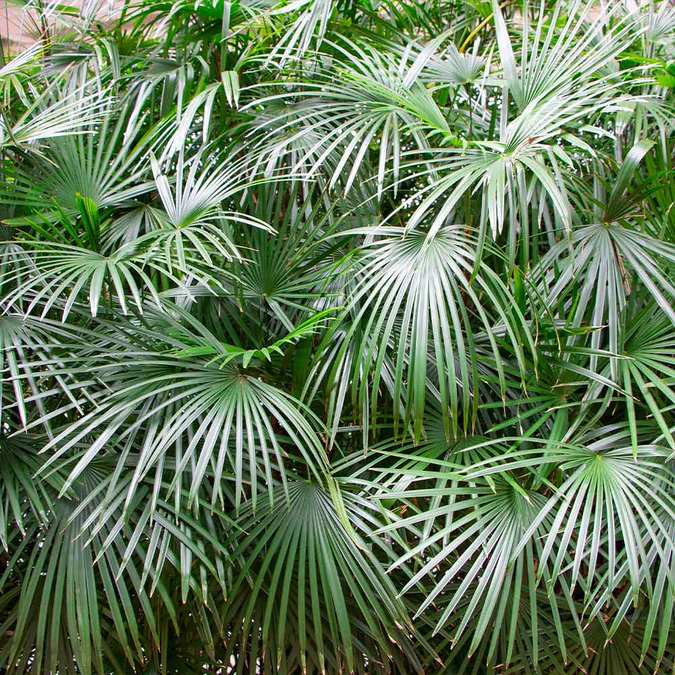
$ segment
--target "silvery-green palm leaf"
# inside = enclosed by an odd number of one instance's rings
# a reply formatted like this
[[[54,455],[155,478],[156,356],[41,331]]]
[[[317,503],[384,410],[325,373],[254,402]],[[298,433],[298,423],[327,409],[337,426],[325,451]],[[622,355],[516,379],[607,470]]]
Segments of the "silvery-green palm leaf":
[[[604,36],[604,21],[598,18],[587,32],[585,21],[591,6],[588,2],[574,2],[560,36],[556,21],[562,5],[556,5],[550,17],[542,4],[536,28],[531,27],[527,18],[528,6],[524,8],[524,30],[520,60],[516,59],[514,47],[499,6],[494,2],[495,26],[504,74],[504,85],[501,91],[484,88],[486,94],[469,101],[477,124],[491,118],[489,135],[468,132],[466,139],[469,148],[436,145],[431,154],[414,152],[409,169],[423,160],[428,167],[415,174],[421,182],[417,199],[424,198],[411,218],[411,228],[433,213],[438,227],[461,206],[460,199],[481,189],[480,227],[489,225],[493,237],[497,237],[507,221],[512,241],[520,237],[528,241],[543,210],[552,209],[557,227],[570,229],[573,209],[568,193],[563,165],[573,166],[580,150],[587,153],[592,144],[595,117],[606,108],[628,106],[635,96],[623,93],[620,87],[625,85],[609,66],[628,45],[628,29],[619,29]],[[484,101],[487,94],[499,106],[488,108]],[[635,72],[631,81],[638,85],[645,82]]]
[[[449,85],[453,87],[466,86],[480,81],[481,76],[485,76],[489,71],[489,63],[474,50],[474,53],[460,52],[455,43],[450,43],[445,49],[438,54],[434,54],[424,66],[423,77],[433,86],[440,87]]]
[[[447,628],[455,641],[465,640],[468,657],[485,649],[483,656],[489,663],[504,638],[510,646],[503,655],[508,664],[516,650],[513,641],[521,621],[530,622],[536,632],[539,618],[539,576],[550,568],[541,557],[543,547],[540,538],[546,534],[551,522],[539,516],[546,502],[544,495],[531,487],[521,474],[507,470],[474,480],[471,474],[475,468],[498,460],[501,452],[491,440],[475,438],[450,446],[441,441],[422,445],[413,451],[386,446],[381,463],[391,451],[398,460],[390,469],[384,468],[373,484],[378,499],[383,499],[393,513],[399,510],[394,506],[400,499],[402,515],[380,529],[384,533],[396,533],[405,539],[405,552],[391,567],[407,569],[407,578],[402,592],[413,592],[417,586],[423,595],[417,611],[418,615],[435,609],[436,631]],[[560,578],[559,598],[549,595],[546,609],[559,623],[561,611],[574,617],[577,640],[582,639],[577,612],[567,580]],[[561,637],[558,647],[564,656],[567,641]],[[537,648],[536,639],[532,648],[536,658]]]
[[[501,387],[505,386],[498,345],[503,340],[510,346],[517,362],[524,368],[524,353],[532,350],[533,344],[522,314],[508,301],[508,291],[491,269],[477,260],[477,251],[475,239],[461,226],[446,226],[432,235],[415,231],[407,233],[400,228],[376,228],[353,232],[368,237],[348,274],[354,275],[345,302],[344,318],[350,325],[336,359],[340,360],[356,336],[361,335],[357,350],[362,356],[353,362],[352,395],[359,409],[366,405],[375,419],[378,407],[378,391],[383,380],[383,365],[388,357],[393,364],[394,421],[412,425],[415,439],[422,437],[425,405],[428,394],[427,370],[434,366],[439,400],[448,438],[457,435],[458,429],[469,430],[475,418],[477,401],[472,399],[469,383],[478,381],[474,333],[482,329],[494,358]],[[342,325],[339,318],[325,340],[330,341]],[[401,397],[405,402],[402,416],[397,405]]]
[[[413,513],[391,523],[383,531],[409,530],[415,536],[398,566],[419,559],[406,590],[427,579],[433,585],[419,611],[445,598],[441,622],[450,622],[460,636],[465,629],[473,632],[471,650],[476,650],[490,628],[497,634],[511,603],[511,631],[515,630],[517,611],[511,602],[525,592],[533,600],[540,587],[545,588],[553,611],[558,604],[575,617],[577,639],[583,644],[583,628],[616,596],[619,616],[612,629],[617,631],[633,600],[645,594],[658,612],[660,597],[652,595],[651,569],[664,569],[663,592],[672,593],[672,581],[666,581],[672,553],[672,527],[673,521],[672,470],[667,461],[667,452],[655,446],[640,446],[636,462],[631,448],[625,448],[626,431],[609,428],[586,440],[586,446],[559,445],[557,450],[540,441],[527,450],[522,444],[533,440],[516,439],[508,452],[498,449],[499,441],[486,440],[460,445],[453,454],[441,454],[435,447],[423,448],[383,475],[381,499],[403,499]],[[539,467],[553,463],[560,473],[554,480],[538,483]],[[567,640],[559,633],[556,647],[565,658]],[[415,499],[429,504],[420,510]],[[469,604],[455,615],[465,598]],[[576,608],[577,597],[583,600],[583,607]],[[529,619],[536,628],[534,612]],[[441,576],[434,570],[442,564]]]
[[[269,231],[272,227],[261,220],[244,212],[235,210],[237,197],[254,188],[255,183],[245,179],[247,163],[228,158],[218,164],[204,161],[202,152],[186,160],[180,150],[174,167],[171,162],[169,176],[156,159],[152,156],[152,167],[154,182],[164,210],[158,217],[162,225],[146,237],[152,242],[152,250],[163,250],[169,269],[173,260],[183,269],[187,268],[184,251],[196,252],[208,266],[214,267],[214,258],[228,261],[240,256],[229,232],[233,225],[260,227]]]
[[[399,55],[387,54],[373,48],[363,47],[344,39],[330,45],[340,58],[335,65],[315,78],[318,82],[296,84],[290,81],[294,89],[268,95],[253,101],[242,109],[281,102],[286,105],[272,107],[274,135],[265,141],[268,154],[276,154],[301,140],[308,150],[297,161],[296,170],[308,168],[311,176],[323,168],[330,169],[329,186],[341,185],[348,192],[365,163],[377,162],[378,196],[381,196],[387,170],[393,171],[394,181],[398,180],[402,151],[409,142],[424,151],[430,147],[429,135],[441,131],[449,134],[448,122],[431,94],[420,81],[420,73],[432,54],[434,45],[424,49],[412,45]],[[377,141],[379,148],[377,155],[371,158],[370,145]]]
[[[159,306],[163,304],[157,290],[158,278],[171,287],[185,289],[187,284],[196,280],[207,287],[211,284],[218,286],[224,263],[239,255],[230,233],[233,226],[270,227],[258,218],[236,209],[235,197],[253,187],[242,173],[241,163],[227,162],[204,169],[199,155],[186,162],[181,152],[174,167],[176,174],[171,181],[154,157],[150,158],[155,180],[118,192],[111,185],[112,203],[97,195],[102,207],[94,198],[76,192],[73,196],[74,217],[62,209],[55,209],[46,216],[41,213],[14,220],[18,237],[24,232],[23,253],[3,270],[1,284],[9,289],[5,299],[8,306],[24,301],[29,295],[28,312],[39,307],[43,315],[55,305],[61,305],[64,320],[75,303],[88,300],[92,316],[96,316],[103,302],[114,299],[125,314],[132,303],[142,313],[146,296]],[[154,208],[139,222],[138,208],[126,212],[118,219],[109,216],[125,206],[134,207],[126,199],[155,188],[160,196],[162,208]],[[131,238],[119,230],[122,225],[139,230],[139,237]],[[148,229],[140,233],[141,223]],[[111,226],[114,234],[106,236]]]
[[[113,25],[89,22],[90,33],[48,34],[53,38],[11,61],[0,47],[1,128],[0,169],[0,569],[0,670],[21,673],[193,675],[198,672],[356,674],[634,673],[671,670],[675,599],[674,348],[673,34],[669,2],[653,2],[632,11],[629,4],[570,0],[323,1],[132,0]],[[89,21],[99,0],[87,0],[83,11]],[[65,11],[50,0],[41,13]]]
[[[335,5],[334,0],[295,0],[287,4],[278,4],[271,12],[271,17],[290,16],[292,20],[280,30],[280,36],[269,56],[270,62],[277,62],[281,67],[289,61],[300,61],[310,49],[318,50],[326,34]]]
[[[105,117],[109,92],[102,92],[96,79],[68,87],[60,79],[55,79],[44,89],[32,88],[25,95],[26,105],[16,117],[11,117],[11,108],[0,117],[0,151],[3,157],[8,153],[23,152],[39,153],[43,144],[54,138],[85,134],[90,126],[98,123]],[[11,74],[11,63],[4,67],[9,70],[8,78]],[[17,57],[21,63],[23,57]],[[35,53],[30,51],[31,57]]]
[[[606,105],[613,89],[617,68],[616,58],[628,48],[636,33],[622,21],[610,23],[606,14],[594,10],[595,3],[590,0],[575,0],[553,3],[525,1],[522,5],[522,24],[509,33],[500,5],[496,0],[492,0],[496,36],[505,81],[520,112],[536,102],[542,102],[562,95],[566,97],[566,105],[559,110],[563,116],[581,112],[580,107]],[[617,15],[621,12],[618,4],[612,11]]]
[[[599,378],[590,385],[588,397],[598,399],[605,396],[609,405],[620,398],[624,400],[633,449],[637,448],[639,441],[639,425],[653,420],[661,434],[664,442],[675,450],[675,442],[672,435],[672,409],[675,404],[673,356],[675,345],[675,330],[669,318],[650,303],[644,308],[630,306],[622,318],[619,352],[615,359],[611,354],[604,355],[606,364],[601,371],[605,381]],[[611,382],[612,376],[616,381],[615,387]]]
[[[19,312],[10,312],[5,310],[0,318],[0,370],[2,377],[0,384],[0,412],[6,432],[15,432],[37,421],[43,431],[50,433],[51,408],[60,401],[68,401],[77,409],[82,410],[81,405],[87,400],[86,389],[92,382],[80,381],[69,372],[73,354],[80,352],[82,344],[96,335],[79,326],[65,326],[59,321],[37,319]]]
[[[66,485],[74,484],[78,477],[97,456],[114,451],[118,454],[118,465],[123,466],[132,450],[138,454],[134,479],[129,486],[127,502],[133,497],[136,488],[152,471],[169,486],[162,494],[180,493],[185,479],[189,492],[188,504],[194,503],[205,480],[214,481],[214,502],[222,497],[221,482],[224,472],[235,477],[235,504],[249,498],[256,502],[261,481],[272,499],[276,480],[285,482],[289,471],[300,471],[320,482],[326,463],[320,422],[310,410],[281,388],[266,381],[265,372],[242,350],[235,351],[239,359],[219,366],[218,355],[227,356],[233,346],[219,340],[195,319],[187,318],[182,324],[159,312],[134,325],[122,325],[120,333],[111,323],[105,330],[113,336],[110,346],[91,356],[84,367],[91,375],[96,374],[107,385],[92,394],[95,406],[49,441],[44,447],[54,451],[49,463],[54,466],[72,456],[83,442],[88,448],[71,467]]]
[[[36,69],[44,47],[41,42],[37,41],[31,46],[5,62],[0,66],[0,97],[8,111],[10,105],[18,100],[26,107],[31,106],[30,97],[34,91],[34,85],[31,81],[31,76]]]
[[[618,354],[621,317],[627,305],[629,296],[640,291],[649,296],[671,322],[675,322],[675,314],[672,309],[675,287],[671,282],[668,269],[675,259],[675,249],[671,243],[655,239],[626,224],[614,223],[591,223],[577,227],[572,233],[570,242],[561,242],[549,249],[532,276],[539,281],[542,301],[550,307],[564,307],[564,302],[573,295],[575,300],[570,307],[569,324],[578,327],[583,325],[595,328],[591,333],[591,347],[598,349],[606,333],[609,350]],[[618,365],[615,361],[613,373]]]
[[[652,570],[670,569],[673,546],[673,518],[675,514],[673,495],[673,473],[668,451],[659,445],[639,445],[636,454],[628,444],[629,434],[624,424],[598,429],[579,438],[578,445],[562,447],[558,450],[535,448],[527,453],[521,450],[513,460],[503,458],[504,464],[483,469],[475,466],[467,475],[498,476],[510,467],[532,468],[553,462],[561,473],[556,479],[556,488],[536,517],[519,546],[519,552],[527,540],[546,520],[551,519],[540,539],[544,549],[540,552],[537,578],[544,583],[549,593],[562,578],[566,579],[571,592],[576,589],[583,593],[585,621],[595,618],[615,595],[620,598],[619,621],[642,595],[657,607],[661,599],[652,592]],[[571,541],[576,542],[573,551],[568,547]],[[666,585],[671,593],[671,580]]]
[[[38,155],[33,155],[16,162],[10,171],[14,180],[3,185],[0,194],[3,203],[12,205],[29,213],[36,211],[49,216],[56,206],[70,215],[78,212],[77,194],[92,201],[98,209],[122,209],[136,204],[135,200],[155,188],[150,173],[150,157],[152,152],[166,143],[171,129],[171,124],[161,124],[149,130],[144,106],[148,99],[147,95],[139,98],[118,101],[110,97],[102,101],[99,118],[92,120],[78,114],[81,134],[62,137],[57,132],[48,132]]]

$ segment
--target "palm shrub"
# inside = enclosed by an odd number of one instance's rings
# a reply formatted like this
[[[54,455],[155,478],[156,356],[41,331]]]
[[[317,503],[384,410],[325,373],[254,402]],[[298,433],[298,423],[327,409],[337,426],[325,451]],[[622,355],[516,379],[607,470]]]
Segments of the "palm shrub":
[[[675,666],[675,418],[675,234],[672,91],[675,86],[675,11],[667,4],[453,0],[401,2],[139,0],[104,25],[91,3],[79,13],[40,3],[42,39],[24,53],[1,55],[0,417],[0,667],[8,673],[601,673],[671,672]]]

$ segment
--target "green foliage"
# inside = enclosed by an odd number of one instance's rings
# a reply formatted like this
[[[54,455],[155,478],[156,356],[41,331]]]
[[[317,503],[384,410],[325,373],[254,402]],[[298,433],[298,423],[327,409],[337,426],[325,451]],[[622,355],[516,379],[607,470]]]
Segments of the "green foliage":
[[[675,670],[675,179],[674,162],[675,12],[669,4],[571,0],[241,1],[129,0],[105,23],[98,5],[33,4],[42,38],[22,53],[0,52],[0,669],[15,674],[360,673],[507,673],[635,675]]]

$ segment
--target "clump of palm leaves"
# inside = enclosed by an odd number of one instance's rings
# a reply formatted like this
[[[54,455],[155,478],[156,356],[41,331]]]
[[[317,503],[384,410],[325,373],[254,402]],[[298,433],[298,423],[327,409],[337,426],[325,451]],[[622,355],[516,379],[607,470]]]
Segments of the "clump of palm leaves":
[[[0,64],[0,544],[0,671],[8,673],[458,673],[653,673],[675,669],[675,188],[674,157],[675,11],[665,2],[419,0],[236,0],[140,0],[122,4],[116,19],[103,22],[92,2],[78,12],[41,2],[42,39],[24,53],[3,52]]]

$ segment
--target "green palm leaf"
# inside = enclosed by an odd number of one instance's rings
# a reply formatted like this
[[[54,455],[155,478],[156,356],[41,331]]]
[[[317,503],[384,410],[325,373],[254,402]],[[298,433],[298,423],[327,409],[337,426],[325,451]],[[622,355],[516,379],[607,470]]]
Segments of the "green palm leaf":
[[[289,666],[284,655],[289,640],[299,640],[299,661],[303,669],[345,668],[350,671],[356,669],[356,659],[377,663],[378,672],[389,672],[389,659],[409,658],[410,669],[418,670],[419,666],[410,649],[407,634],[414,631],[402,606],[395,598],[395,591],[366,540],[373,527],[372,507],[357,496],[343,491],[333,479],[329,479],[330,491],[312,483],[297,480],[288,486],[288,502],[278,499],[253,514],[247,512],[241,522],[247,533],[235,549],[234,556],[243,558],[240,575],[234,584],[225,620],[233,622],[232,638],[242,650],[250,639],[261,639],[261,652],[278,662],[271,667]],[[267,647],[268,641],[276,647],[276,654]]]

